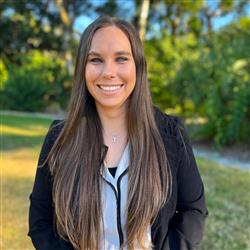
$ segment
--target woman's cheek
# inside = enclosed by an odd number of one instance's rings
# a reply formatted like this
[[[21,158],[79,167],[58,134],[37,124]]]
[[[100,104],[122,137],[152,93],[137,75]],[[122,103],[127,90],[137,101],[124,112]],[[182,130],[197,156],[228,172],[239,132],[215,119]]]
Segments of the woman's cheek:
[[[96,80],[101,74],[101,68],[100,66],[92,65],[88,65],[90,66],[86,66],[86,79],[92,81]]]
[[[129,77],[130,78],[135,76],[135,67],[134,69],[133,65],[127,65],[125,66],[120,68],[120,74],[126,77]]]

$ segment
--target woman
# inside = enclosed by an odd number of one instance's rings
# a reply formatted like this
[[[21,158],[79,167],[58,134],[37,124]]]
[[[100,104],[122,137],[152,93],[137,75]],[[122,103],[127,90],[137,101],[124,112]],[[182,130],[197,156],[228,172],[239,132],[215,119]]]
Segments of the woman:
[[[54,121],[51,126],[47,135],[40,154],[34,186],[30,197],[29,234],[36,249],[50,250],[63,249],[165,249],[195,249],[200,242],[207,210],[205,205],[203,184],[198,171],[192,151],[185,132],[178,119],[164,114],[152,105],[148,87],[145,58],[141,42],[135,29],[127,22],[109,17],[99,17],[83,33],[77,55],[73,87],[67,117],[64,121]]]

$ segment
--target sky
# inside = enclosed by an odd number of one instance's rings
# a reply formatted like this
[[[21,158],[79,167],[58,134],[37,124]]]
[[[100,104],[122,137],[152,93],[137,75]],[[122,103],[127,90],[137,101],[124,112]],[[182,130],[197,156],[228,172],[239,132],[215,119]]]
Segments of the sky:
[[[222,17],[214,18],[213,22],[212,20],[213,29],[216,31],[220,29],[222,27],[230,23],[236,19],[237,18],[235,13],[231,13]],[[207,0],[208,6],[211,8],[216,8],[217,0]],[[249,4],[247,6],[246,10],[246,14],[249,18],[250,16],[250,0],[249,0]],[[239,0],[235,0],[233,1],[237,1]]]
[[[216,31],[220,29],[222,27],[230,23],[235,20],[236,16],[235,14],[231,13],[222,17],[214,18],[212,22],[213,29]],[[77,18],[74,25],[74,29],[80,33],[84,32],[82,31],[98,16],[93,16],[92,18],[82,15]],[[126,4],[127,6],[130,5],[130,11],[134,12],[133,0],[118,0],[119,3],[120,1],[123,5]],[[216,6],[218,2],[217,0],[206,0],[207,2],[208,7],[212,9],[216,8]],[[93,3],[96,3],[96,5],[99,5],[106,1],[100,0],[93,0]],[[250,0],[246,10],[246,14],[250,17]],[[233,1],[237,1],[239,0],[235,0]]]

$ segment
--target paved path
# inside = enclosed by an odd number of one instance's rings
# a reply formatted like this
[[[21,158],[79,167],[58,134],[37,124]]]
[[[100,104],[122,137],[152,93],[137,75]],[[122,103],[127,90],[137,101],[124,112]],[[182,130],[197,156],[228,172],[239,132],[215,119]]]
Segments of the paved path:
[[[15,111],[10,111],[0,110],[0,115],[13,115],[20,116],[37,117],[53,119],[62,119],[66,116],[62,113],[63,114],[50,114],[46,113],[32,112]]]
[[[250,162],[241,161],[238,159],[234,157],[232,157],[224,156],[217,152],[212,150],[197,148],[199,147],[195,146],[193,148],[195,156],[202,157],[206,159],[211,160],[219,164],[221,164],[227,167],[239,168],[244,169],[250,170]]]

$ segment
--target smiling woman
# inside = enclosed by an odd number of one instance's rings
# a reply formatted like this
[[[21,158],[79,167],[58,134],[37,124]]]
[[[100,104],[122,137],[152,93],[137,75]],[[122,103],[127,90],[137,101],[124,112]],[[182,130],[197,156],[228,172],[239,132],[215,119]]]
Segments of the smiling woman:
[[[67,249],[85,250],[110,249],[151,249],[162,250],[195,249],[200,244],[203,233],[204,222],[207,215],[203,185],[186,132],[178,118],[163,113],[152,104],[147,78],[146,62],[142,45],[138,33],[132,25],[125,21],[110,17],[100,17],[87,27],[82,35],[77,55],[73,87],[66,120],[53,122],[45,139],[40,155],[33,189],[30,197],[29,234],[36,249],[56,250]]]

